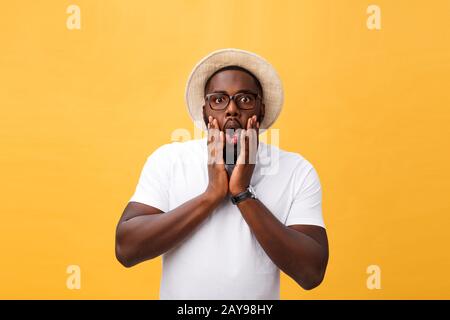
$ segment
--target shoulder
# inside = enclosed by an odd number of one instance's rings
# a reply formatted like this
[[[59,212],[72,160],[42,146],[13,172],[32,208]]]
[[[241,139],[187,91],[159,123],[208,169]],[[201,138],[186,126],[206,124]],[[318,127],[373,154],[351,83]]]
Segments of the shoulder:
[[[206,145],[206,139],[200,139],[198,140],[191,140],[180,142],[172,142],[164,144],[160,146],[151,153],[148,157],[148,159],[157,159],[163,161],[167,161],[179,159],[184,157],[189,154],[199,154]]]
[[[293,174],[302,174],[306,175],[310,171],[314,170],[314,167],[310,161],[304,157],[301,153],[294,151],[284,150],[277,146],[272,145],[268,144],[262,143],[262,157],[270,157],[270,162],[277,164],[283,171],[287,171]]]
[[[315,168],[312,163],[301,154],[299,152],[287,151],[279,149],[280,155],[280,168],[288,168],[286,174],[290,175],[289,176],[289,180],[293,183],[294,187],[294,193],[297,195],[304,193],[305,194],[321,192],[321,185],[320,178]]]

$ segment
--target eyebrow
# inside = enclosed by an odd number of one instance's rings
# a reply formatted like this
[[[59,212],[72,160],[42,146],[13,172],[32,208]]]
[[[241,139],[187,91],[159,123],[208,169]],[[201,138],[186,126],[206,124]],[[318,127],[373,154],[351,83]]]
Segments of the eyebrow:
[[[240,93],[246,93],[259,94],[253,90],[247,89],[240,89],[242,90],[238,90],[235,94]],[[226,91],[222,90],[215,90],[210,92],[211,93],[219,93],[230,94]]]

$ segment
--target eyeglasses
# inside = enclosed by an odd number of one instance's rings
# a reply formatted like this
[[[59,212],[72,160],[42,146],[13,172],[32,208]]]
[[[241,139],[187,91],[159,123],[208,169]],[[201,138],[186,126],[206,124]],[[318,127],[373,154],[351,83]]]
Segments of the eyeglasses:
[[[211,93],[206,95],[205,98],[206,101],[213,110],[224,110],[229,104],[231,100],[234,100],[238,108],[245,110],[250,110],[255,108],[258,99],[261,99],[261,96],[259,94],[247,92],[248,93],[238,93],[232,96],[225,93]]]

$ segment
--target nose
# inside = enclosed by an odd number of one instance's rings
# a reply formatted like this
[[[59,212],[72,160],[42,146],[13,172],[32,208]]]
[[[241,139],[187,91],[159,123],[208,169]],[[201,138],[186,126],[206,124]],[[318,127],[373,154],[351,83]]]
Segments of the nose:
[[[235,102],[232,98],[228,105],[226,109],[226,117],[238,117],[240,113],[240,111]]]

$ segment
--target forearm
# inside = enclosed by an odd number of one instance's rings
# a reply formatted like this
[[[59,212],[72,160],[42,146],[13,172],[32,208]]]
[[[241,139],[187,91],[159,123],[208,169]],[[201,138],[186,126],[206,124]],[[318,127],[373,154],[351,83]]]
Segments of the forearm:
[[[117,229],[117,243],[116,247],[117,255],[125,266],[130,267],[141,262],[157,257],[175,246],[188,236],[218,205],[220,201],[216,198],[205,192],[174,209],[166,213],[138,216],[126,221],[120,223]]]
[[[292,229],[283,224],[258,200],[249,199],[239,203],[238,206],[245,220],[254,234],[261,246],[274,263],[284,272],[292,278],[301,286],[305,289],[311,289],[320,283],[324,275],[327,258],[324,249],[316,240],[307,235]]]

